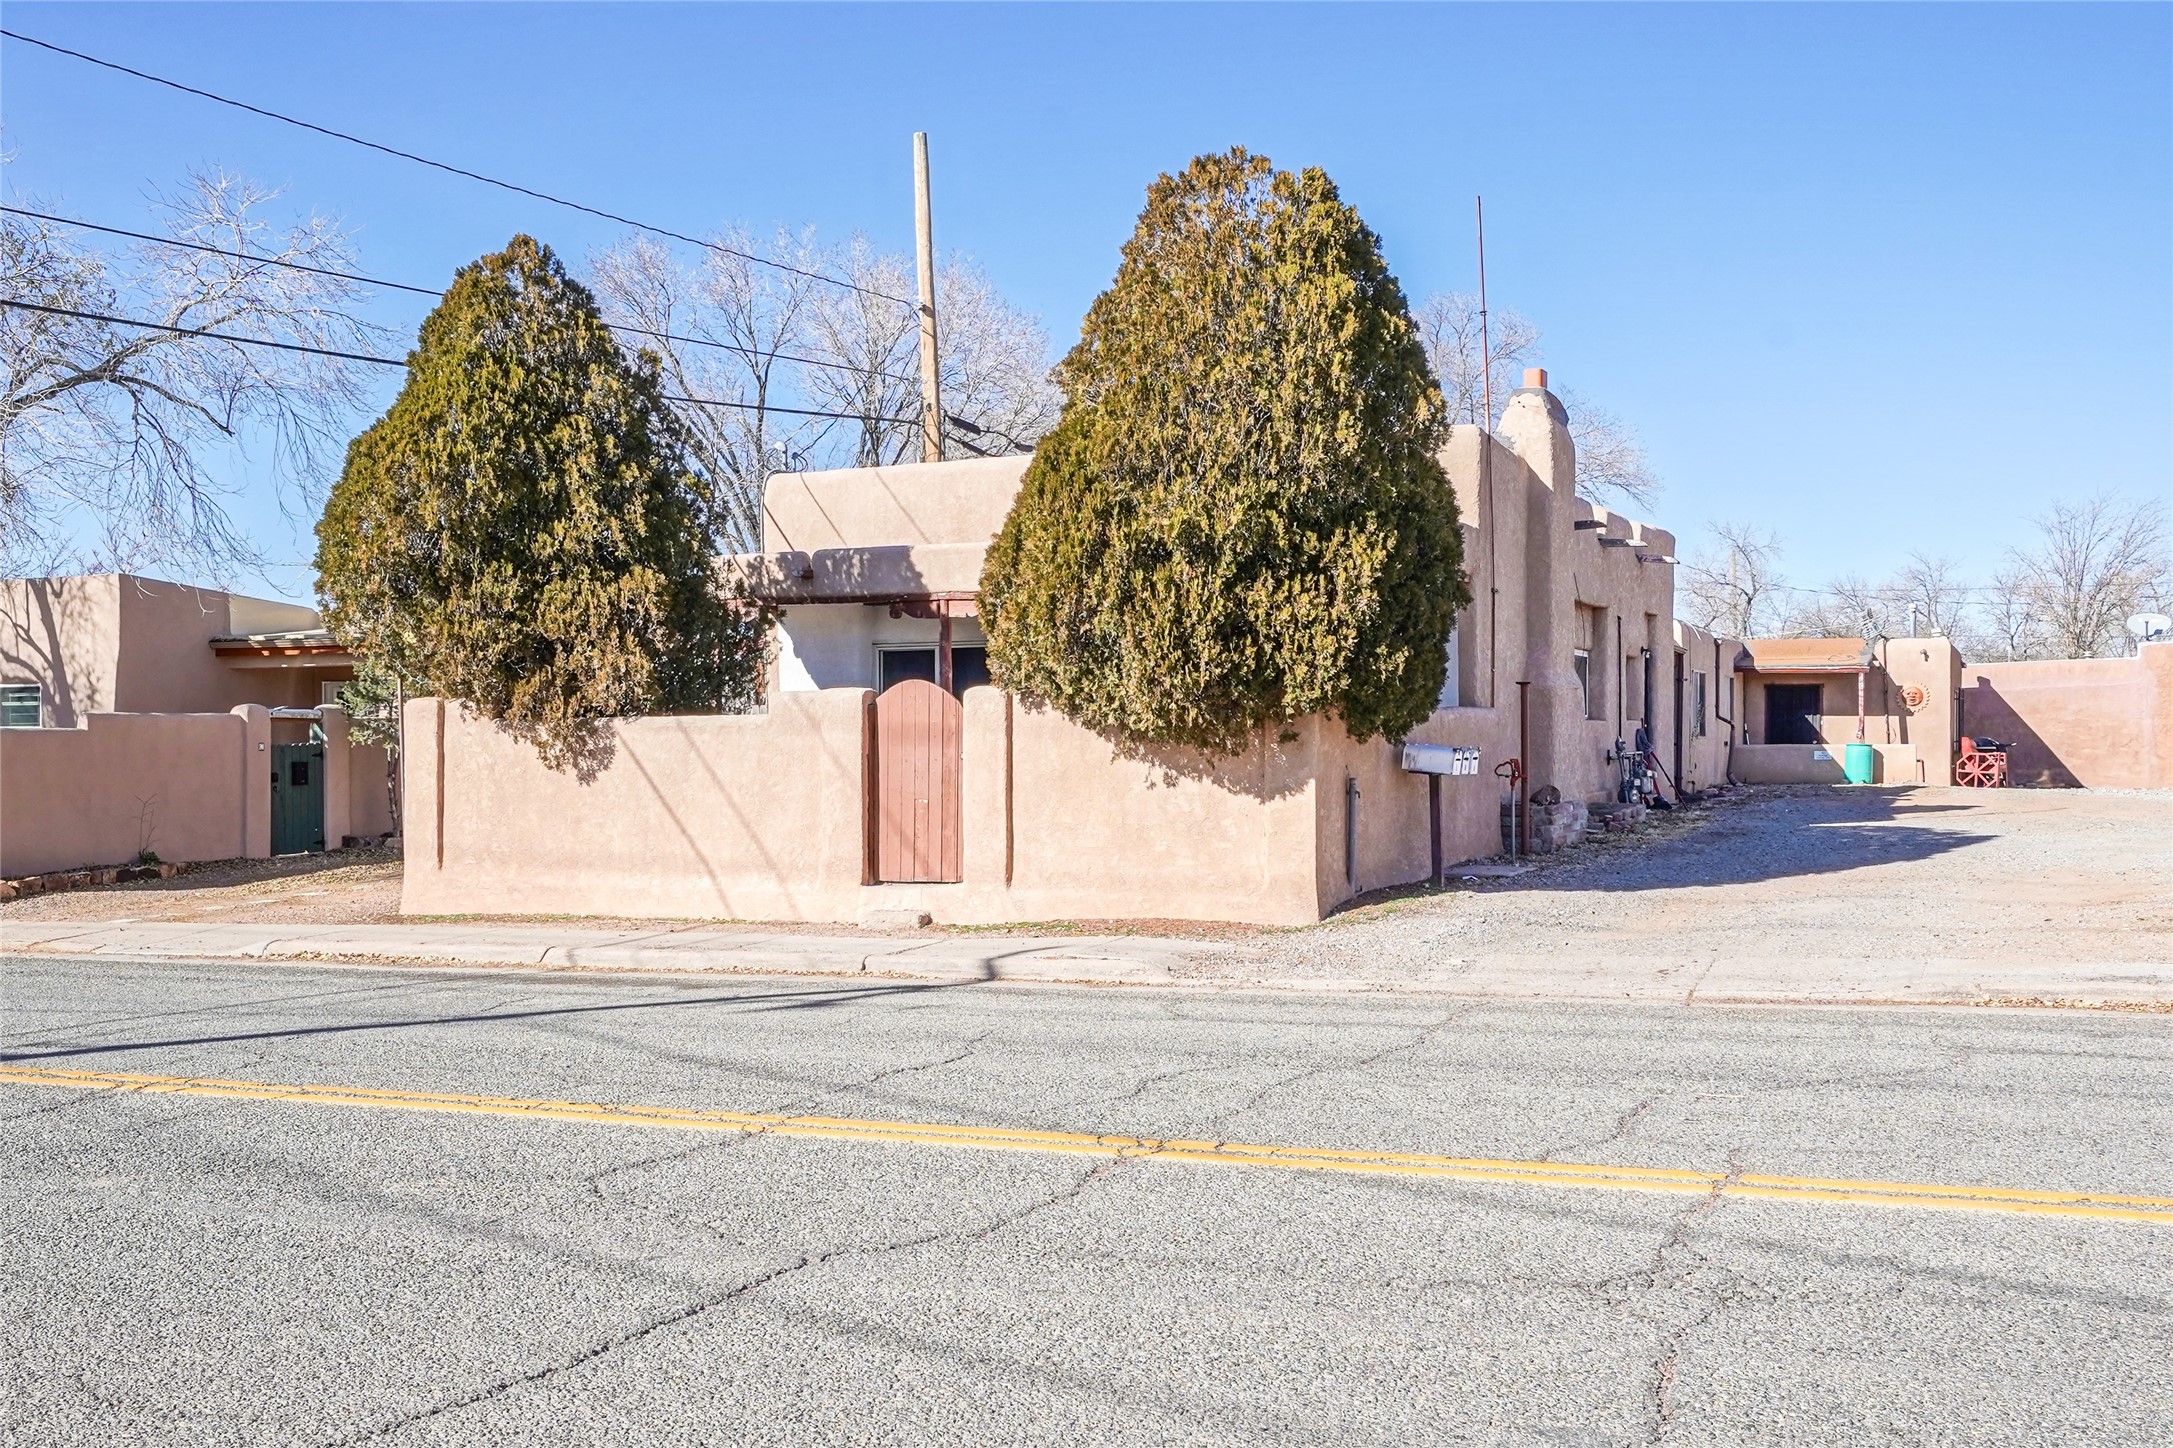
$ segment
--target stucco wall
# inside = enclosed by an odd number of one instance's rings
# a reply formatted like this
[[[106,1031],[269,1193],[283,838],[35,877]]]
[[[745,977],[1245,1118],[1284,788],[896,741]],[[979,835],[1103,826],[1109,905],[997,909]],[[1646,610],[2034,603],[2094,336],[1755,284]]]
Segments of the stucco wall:
[[[895,544],[986,544],[1000,530],[1031,458],[1023,456],[775,475],[765,487],[763,549],[770,553]]]
[[[780,695],[766,714],[651,718],[614,723],[612,761],[590,781],[544,767],[531,746],[454,706],[426,698],[407,702],[404,913],[533,913],[806,920],[853,919],[865,851],[861,772],[868,691],[847,689]]]
[[[0,582],[0,683],[38,683],[45,688],[47,726],[71,729],[96,712],[169,713],[223,712],[245,702],[274,707],[316,707],[321,682],[352,677],[351,667],[253,667],[220,659],[208,641],[223,634],[316,627],[319,615],[309,608],[127,575],[109,574]]]
[[[1289,924],[1317,919],[1311,731],[1212,767],[1191,756],[1131,760],[1058,714],[1017,709],[996,689],[968,690],[963,745],[964,882],[932,885],[867,885],[863,762],[869,743],[869,690],[839,689],[781,694],[765,716],[652,718],[613,725],[614,758],[590,783],[545,769],[529,746],[434,699],[410,701],[403,910],[408,914],[559,913],[854,922],[872,909],[922,909],[946,923],[985,923],[1085,917],[1230,919]]]
[[[2121,659],[2011,662],[1967,665],[1962,669],[1960,732],[2010,743],[2009,777],[2018,784],[2127,788],[2173,788],[2173,644],[2145,644],[2136,657]]]
[[[223,859],[250,854],[253,834],[248,783],[269,766],[253,745],[267,738],[257,721],[235,714],[91,714],[78,729],[0,730],[0,874],[16,876],[88,865],[128,863],[147,847],[169,862]],[[266,765],[261,771],[246,768],[250,761]]]
[[[387,773],[388,751],[380,745],[351,744],[348,771],[348,833],[358,837],[386,835],[394,829]]]
[[[88,714],[114,711],[120,628],[119,576],[111,574],[79,577],[0,580],[0,683],[36,683],[44,689],[45,724],[54,728],[76,728]]]

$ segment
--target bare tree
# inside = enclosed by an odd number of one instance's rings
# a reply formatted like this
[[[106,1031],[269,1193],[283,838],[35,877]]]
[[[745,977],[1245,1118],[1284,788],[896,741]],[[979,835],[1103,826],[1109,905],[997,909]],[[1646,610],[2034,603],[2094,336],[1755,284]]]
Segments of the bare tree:
[[[820,407],[852,416],[854,466],[876,466],[902,461],[919,439],[918,320],[915,311],[888,299],[912,294],[915,284],[909,264],[903,258],[878,252],[864,236],[857,235],[827,255],[827,271],[853,283],[855,289],[825,288],[816,300],[810,324],[818,352],[829,366],[809,373],[808,388]],[[946,330],[938,294],[939,341],[949,346]]]
[[[1910,636],[1946,636],[1959,639],[1971,630],[1968,610],[1969,590],[1959,579],[1953,561],[1943,556],[1932,556],[1920,550],[1912,553],[1909,560],[1891,586],[1897,596],[1897,623],[1905,614]]]
[[[972,436],[969,451],[997,452],[1030,447],[1058,421],[1063,399],[1050,377],[1049,338],[1036,317],[1005,302],[986,273],[968,258],[951,258],[938,270],[939,382],[945,413],[981,430]],[[946,443],[946,456],[956,456],[962,440],[954,435]],[[920,399],[916,387],[912,407],[917,414]]]
[[[1732,638],[1764,637],[1780,625],[1784,584],[1779,567],[1782,549],[1776,536],[1741,523],[1711,524],[1712,542],[1697,554],[1686,557],[1678,575],[1682,583],[1683,615],[1707,630]]]
[[[241,257],[146,243],[120,256],[99,252],[56,225],[10,214],[0,219],[0,287],[11,300],[58,310],[0,307],[0,516],[9,562],[51,561],[78,551],[70,540],[85,527],[96,532],[96,562],[112,568],[168,567],[194,576],[220,578],[263,561],[225,511],[238,488],[221,464],[263,446],[282,505],[294,516],[310,511],[367,398],[366,364],[205,336],[206,331],[305,348],[366,353],[388,334],[358,316],[351,249],[337,223],[315,215],[281,231],[261,216],[278,193],[214,171],[200,174],[157,203],[168,237],[250,254]],[[126,326],[69,312],[136,318],[179,331]]]
[[[823,249],[807,230],[759,244],[741,231],[719,234],[729,252],[757,254],[783,267],[713,251],[692,265],[652,239],[634,236],[591,258],[592,277],[609,321],[621,328],[624,346],[656,352],[689,431],[699,464],[714,493],[712,537],[723,552],[760,548],[762,489],[772,472],[809,466],[882,465],[919,457],[918,317],[892,298],[909,294],[914,284],[906,260],[878,252],[863,236]],[[1034,318],[1003,301],[987,275],[969,261],[951,259],[938,272],[941,383],[946,412],[969,423],[946,437],[948,457],[1029,447],[1056,419],[1061,401],[1048,378],[1048,339]],[[826,286],[814,273],[844,279],[852,288]]]
[[[1648,511],[1657,506],[1661,485],[1634,430],[1613,413],[1590,402],[1566,388],[1562,395],[1570,419],[1569,428],[1576,451],[1577,491],[1590,500],[1608,506],[1629,506]]]
[[[870,292],[902,295],[914,286],[907,259],[876,252],[864,237],[856,236],[828,256],[828,270],[866,290],[828,292],[818,300],[814,323],[819,353],[832,365],[810,376],[810,390],[829,408],[853,414],[857,436],[854,460],[860,466],[893,463],[920,455],[918,317]],[[953,257],[938,266],[939,384],[946,415],[964,420],[969,427],[946,426],[945,456],[1027,449],[1056,422],[1062,400],[1049,379],[1048,338],[1037,319],[1005,302],[986,273],[970,260]]]
[[[762,489],[769,474],[789,466],[819,434],[818,422],[775,410],[802,397],[799,359],[810,345],[816,281],[803,273],[815,269],[812,238],[781,233],[764,246],[735,231],[717,238],[732,252],[707,251],[698,265],[683,264],[670,250],[646,236],[633,237],[591,258],[591,271],[608,320],[622,328],[621,339],[630,350],[648,350],[659,357],[669,391],[691,400],[677,405],[709,492],[711,539],[719,551],[744,552],[760,548]],[[758,254],[797,269],[790,271],[747,259]]]
[[[2032,638],[2055,657],[2083,658],[2132,652],[2134,645],[2123,627],[2126,618],[2163,593],[2168,572],[2168,542],[2162,508],[2159,504],[2106,493],[2078,503],[2057,503],[2036,521],[2041,535],[2036,547],[2010,555],[2012,580],[2036,630]]]
[[[1896,625],[1896,590],[1890,585],[1873,585],[1857,574],[1842,574],[1823,589],[1790,590],[1790,599],[1781,616],[1777,631],[1781,636],[1821,638],[1891,636],[1904,631]]]
[[[1450,422],[1498,424],[1499,410],[1521,382],[1521,369],[1537,363],[1539,328],[1511,308],[1489,308],[1486,331],[1487,363],[1481,369],[1481,323],[1477,293],[1452,292],[1435,294],[1422,302],[1412,315],[1423,346],[1447,401]],[[1491,375],[1496,417],[1484,417],[1487,376]]]
[[[1974,624],[1963,647],[1966,656],[1987,660],[2014,660],[2051,656],[2042,643],[2043,631],[2030,601],[2027,574],[2012,563],[1995,574],[1988,596],[1974,614]]]
[[[1485,338],[1486,366],[1481,365],[1482,336],[1478,299],[1475,293],[1451,292],[1428,297],[1412,315],[1427,357],[1442,387],[1451,422],[1470,423],[1482,420],[1489,377],[1496,416],[1484,420],[1490,428],[1498,423],[1501,409],[1521,382],[1521,370],[1540,361],[1538,328],[1514,309],[1489,308]],[[1656,504],[1661,485],[1634,431],[1615,414],[1565,389],[1561,392],[1578,458],[1577,485],[1579,494],[1602,505],[1626,505],[1648,510]]]

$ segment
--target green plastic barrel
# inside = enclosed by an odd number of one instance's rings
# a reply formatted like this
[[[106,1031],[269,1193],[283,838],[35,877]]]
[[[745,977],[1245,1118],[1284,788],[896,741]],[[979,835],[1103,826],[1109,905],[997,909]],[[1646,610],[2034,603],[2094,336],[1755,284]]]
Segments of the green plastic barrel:
[[[1872,782],[1874,770],[1874,750],[1870,744],[1861,742],[1849,742],[1844,749],[1844,776],[1846,781],[1853,784],[1868,784]]]

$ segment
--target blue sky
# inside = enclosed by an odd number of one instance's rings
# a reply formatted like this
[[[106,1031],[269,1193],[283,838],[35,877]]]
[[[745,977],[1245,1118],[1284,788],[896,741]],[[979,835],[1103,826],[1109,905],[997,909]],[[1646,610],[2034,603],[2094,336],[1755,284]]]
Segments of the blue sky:
[[[2173,6],[1210,6],[69,6],[10,0],[8,28],[680,230],[810,223],[903,250],[911,245],[910,132],[932,133],[939,247],[969,252],[1065,346],[1113,266],[1152,176],[1238,142],[1289,166],[1322,165],[1374,228],[1411,296],[1473,285],[1472,196],[1486,195],[1490,295],[1538,322],[1556,378],[1635,425],[1667,487],[1656,519],[1691,543],[1710,519],[1749,519],[1781,534],[1795,581],[1888,572],[1917,548],[1950,554],[1981,579],[2053,499],[2103,490],[2173,496]],[[371,273],[440,285],[458,265],[527,229],[578,259],[619,229],[8,42],[0,50],[7,188],[90,220],[141,227],[148,190],[211,163],[286,187],[292,204],[346,217]],[[268,506],[251,511],[269,551],[299,560],[309,541]],[[307,593],[306,569],[273,574],[279,591]],[[383,319],[411,329],[419,309],[388,302]]]

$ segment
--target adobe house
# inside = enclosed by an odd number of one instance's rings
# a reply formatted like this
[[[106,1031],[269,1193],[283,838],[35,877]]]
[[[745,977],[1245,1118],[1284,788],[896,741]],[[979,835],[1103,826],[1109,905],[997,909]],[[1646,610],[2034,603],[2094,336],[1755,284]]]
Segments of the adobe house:
[[[0,580],[0,876],[127,862],[146,848],[168,861],[246,857],[341,846],[342,839],[391,829],[385,750],[348,744],[346,714],[335,704],[338,685],[352,679],[354,659],[326,633],[312,608],[124,574]]]
[[[1953,782],[1962,658],[1948,638],[1859,638],[1755,639],[1744,641],[1735,663],[1744,705],[1734,763],[1737,778],[1749,783],[1842,782],[1844,746],[1852,742],[1868,744],[1874,752],[1874,783],[1944,785]]]
[[[1436,781],[1406,770],[1401,741],[1354,741],[1329,718],[1291,720],[1234,758],[1118,748],[1053,711],[1028,709],[988,683],[977,605],[981,565],[1030,461],[1021,457],[779,475],[766,488],[763,552],[726,563],[781,609],[763,713],[649,718],[613,724],[611,762],[589,780],[543,768],[531,747],[435,698],[408,702],[405,912],[571,913],[848,921],[924,914],[953,924],[1126,917],[1309,923],[1360,892],[1425,878],[1437,847],[1450,862],[1499,853],[1510,761],[1524,766],[1513,800],[1551,784],[1568,800],[1613,801],[1641,733],[1670,778],[1695,786],[1724,781],[1734,745],[1734,645],[1674,619],[1674,542],[1670,534],[1579,500],[1566,411],[1536,369],[1509,402],[1500,432],[1454,428],[1441,457],[1459,498],[1473,602],[1455,621],[1440,706],[1405,742],[1457,749],[1459,771]]]

